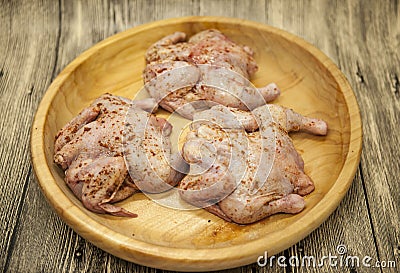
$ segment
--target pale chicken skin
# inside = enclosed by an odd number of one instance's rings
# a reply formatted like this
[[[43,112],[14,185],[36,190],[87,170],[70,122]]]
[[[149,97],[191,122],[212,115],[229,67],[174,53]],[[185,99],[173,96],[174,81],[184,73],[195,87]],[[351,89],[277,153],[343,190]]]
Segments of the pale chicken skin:
[[[177,32],[165,37],[151,46],[146,53],[146,67],[143,73],[145,87],[151,96],[157,100],[164,109],[171,112],[176,111],[185,118],[192,119],[195,112],[206,109],[216,103],[245,110],[251,110],[275,99],[281,92],[273,82],[262,88],[254,88],[249,80],[258,69],[257,65],[253,57],[253,52],[249,47],[237,45],[226,36],[217,30],[212,29],[200,32],[193,36],[186,42],[186,33]]]
[[[180,195],[185,201],[202,208],[226,220],[241,224],[247,224],[255,222],[276,213],[298,213],[304,209],[305,203],[303,196],[308,194],[314,190],[314,185],[312,181],[304,172],[304,163],[301,157],[295,149],[287,132],[300,130],[317,135],[327,135],[327,124],[322,120],[305,117],[289,109],[275,105],[265,105],[248,112],[219,105],[205,111],[196,114],[192,126],[182,150],[184,158],[192,164],[190,172],[179,184]]]
[[[77,198],[81,200],[86,208],[97,213],[106,213],[118,216],[136,217],[137,215],[113,204],[130,196],[141,189],[137,179],[147,179],[138,175],[141,161],[134,166],[127,167],[124,157],[126,146],[132,138],[135,124],[147,124],[147,135],[157,140],[164,139],[165,146],[151,151],[146,150],[142,151],[148,158],[169,153],[169,137],[172,127],[165,119],[155,117],[149,113],[158,109],[154,99],[146,99],[138,101],[133,101],[109,94],[103,94],[60,130],[56,137],[54,161],[65,171],[65,181]],[[165,180],[155,182],[144,189],[151,191],[159,191],[164,188],[158,184],[176,185],[182,177],[175,172],[168,164],[159,164],[156,173]],[[129,116],[129,111],[136,111],[140,116]],[[137,167],[132,171],[127,169]],[[127,124],[125,120],[131,123]]]

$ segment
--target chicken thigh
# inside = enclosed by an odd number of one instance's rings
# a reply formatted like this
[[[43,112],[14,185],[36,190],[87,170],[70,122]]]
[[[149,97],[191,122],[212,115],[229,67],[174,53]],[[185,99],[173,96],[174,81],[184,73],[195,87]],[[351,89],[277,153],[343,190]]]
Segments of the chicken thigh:
[[[196,113],[194,119],[182,150],[184,158],[191,164],[189,173],[179,184],[180,194],[183,199],[189,203],[207,210],[226,220],[241,224],[250,224],[275,213],[299,213],[305,206],[304,196],[314,190],[314,185],[310,178],[304,173],[304,162],[296,150],[287,132],[300,130],[317,135],[327,135],[327,124],[322,120],[305,117],[289,109],[275,105],[265,105],[248,112],[219,105],[202,112]]]
[[[146,88],[150,95],[158,101],[162,107],[171,112],[176,111],[181,115],[192,120],[194,112],[209,108],[213,102],[245,110],[253,109],[275,99],[280,93],[278,87],[273,83],[258,89],[254,88],[249,80],[258,68],[253,56],[252,50],[246,46],[239,46],[217,30],[205,30],[193,36],[186,42],[186,33],[178,32],[165,37],[151,46],[146,53],[146,67],[143,73]]]
[[[169,157],[170,149],[169,135],[172,127],[165,119],[155,117],[149,113],[157,109],[157,105],[153,99],[146,99],[138,101],[133,101],[120,97],[108,94],[104,94],[62,128],[56,136],[54,161],[65,171],[65,181],[72,191],[82,202],[85,207],[93,212],[110,214],[120,216],[136,217],[138,215],[111,204],[131,196],[135,191],[144,190],[159,192],[165,189],[165,185],[176,185],[182,177],[170,166],[166,160],[158,164],[152,175],[162,178],[147,185],[146,182],[153,177],[141,175],[148,164],[158,161],[157,157],[164,156]],[[142,161],[133,163],[129,160],[134,152],[129,148],[133,141],[142,141],[144,147],[141,151],[142,155]],[[136,133],[135,126],[146,124],[145,129],[141,129],[144,135]],[[150,149],[149,147],[155,145],[162,140],[164,145]]]

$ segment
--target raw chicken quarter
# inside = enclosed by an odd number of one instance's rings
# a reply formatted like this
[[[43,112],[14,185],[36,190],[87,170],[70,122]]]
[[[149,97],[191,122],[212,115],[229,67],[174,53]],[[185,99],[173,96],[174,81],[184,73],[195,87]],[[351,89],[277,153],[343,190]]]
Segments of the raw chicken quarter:
[[[324,121],[305,117],[286,108],[275,105],[265,105],[248,112],[219,105],[205,111],[195,114],[192,130],[187,136],[186,142],[183,148],[183,156],[191,163],[195,164],[192,168],[196,169],[196,173],[187,175],[180,183],[179,187],[182,198],[193,205],[203,207],[210,212],[215,214],[223,219],[241,224],[249,224],[276,213],[299,213],[305,206],[305,200],[301,197],[314,191],[314,185],[310,178],[304,173],[304,162],[295,149],[287,132],[300,130],[317,135],[327,135],[327,126]],[[197,171],[199,165],[203,165],[205,170]]]
[[[165,184],[173,186],[183,177],[170,167],[169,162],[163,161],[157,163],[157,168],[152,170],[150,177],[143,177],[142,173],[147,161],[143,160],[137,160],[134,165],[129,159],[136,154],[129,148],[132,140],[139,140],[144,137],[148,138],[146,144],[140,151],[140,156],[152,159],[159,158],[170,152],[169,136],[172,127],[165,119],[149,114],[157,109],[157,105],[153,99],[148,99],[133,101],[105,93],[62,128],[56,136],[54,161],[65,170],[65,181],[77,198],[81,200],[84,206],[91,211],[99,213],[107,213],[118,216],[136,217],[137,215],[112,204],[127,198],[139,190],[158,192],[166,190]],[[142,135],[138,136],[136,131],[131,129],[131,120],[126,117],[136,118],[133,125],[146,124],[147,131]],[[154,147],[160,140],[164,145]],[[132,163],[127,168],[125,159]],[[156,180],[158,176],[164,179]],[[155,160],[150,162],[155,164]],[[147,183],[143,186],[143,181]]]
[[[259,69],[253,57],[253,52],[249,47],[237,45],[219,31],[211,29],[200,32],[193,36],[185,43],[186,33],[179,32],[166,36],[151,46],[146,53],[146,60],[147,64],[143,74],[146,88],[151,96],[155,98],[165,110],[172,112],[176,111],[185,118],[192,119],[200,103],[200,111],[204,105],[209,106],[216,103],[245,110],[251,110],[275,99],[281,93],[274,82],[256,90],[249,81],[250,77]]]

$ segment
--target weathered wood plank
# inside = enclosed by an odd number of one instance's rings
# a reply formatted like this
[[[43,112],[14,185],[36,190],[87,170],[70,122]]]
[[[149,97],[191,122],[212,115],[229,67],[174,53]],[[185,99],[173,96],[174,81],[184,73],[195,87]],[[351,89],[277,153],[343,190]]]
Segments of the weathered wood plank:
[[[49,85],[55,60],[55,50],[57,35],[53,35],[54,30],[57,34],[58,23],[52,21],[49,15],[56,6],[45,3],[38,5],[28,1],[17,3],[3,0],[0,10],[0,27],[1,31],[0,48],[0,103],[1,113],[0,126],[1,130],[0,139],[0,182],[1,202],[0,218],[2,233],[0,240],[0,268],[4,269],[8,267],[15,246],[17,242],[17,228],[21,219],[23,203],[25,203],[31,170],[29,156],[29,135],[31,123],[36,107],[42,96],[43,90]],[[28,19],[28,13],[35,19],[35,23]]]
[[[345,16],[335,17],[332,13],[333,25],[338,26],[349,26],[343,31],[337,32],[341,37],[338,44],[340,51],[339,59],[343,70],[347,75],[356,93],[363,118],[364,143],[361,164],[361,175],[378,251],[378,259],[382,261],[393,261],[397,259],[397,268],[382,268],[382,272],[397,272],[400,266],[399,257],[396,251],[400,243],[400,190],[398,186],[398,177],[400,173],[400,166],[398,162],[400,137],[398,133],[399,129],[400,113],[398,87],[395,80],[400,74],[399,66],[400,56],[399,46],[400,42],[400,22],[399,18],[400,8],[396,1],[386,2],[371,2],[368,6],[348,0],[345,4],[337,5],[338,9]],[[336,31],[332,29],[332,34]]]
[[[69,228],[57,217],[46,202],[33,176],[31,176],[26,201],[22,209],[20,221],[16,231],[14,246],[8,264],[8,270],[16,272],[29,272],[88,271],[99,272],[105,269],[105,258],[110,255],[88,243]],[[109,19],[109,9],[100,4],[94,5],[87,2],[60,1],[60,8],[49,3],[43,8],[54,9],[49,11],[50,15],[48,19],[53,21],[49,25],[63,26],[61,30],[55,29],[52,33],[61,46],[53,50],[52,54],[56,56],[57,63],[50,64],[54,69],[53,73],[49,73],[40,78],[50,78],[56,75],[71,61],[78,55],[98,41],[112,34],[115,30],[109,27],[116,28],[113,24],[108,25]],[[41,46],[31,49],[40,53]],[[41,90],[40,97],[49,85],[49,83]]]
[[[340,206],[330,218],[308,237],[287,251],[287,257],[294,256],[301,258],[305,255],[320,258],[325,255],[337,255],[337,245],[346,245],[349,255],[355,255],[362,258],[366,255],[371,256],[375,261],[379,257],[376,250],[367,205],[367,201],[364,196],[362,177],[358,174],[355,179],[353,185]],[[336,19],[347,16],[345,9],[338,11],[337,7],[343,4],[330,1],[301,1],[293,2],[271,1],[266,7],[268,23],[293,33],[305,39],[319,48],[331,58],[342,68],[341,63],[349,61],[340,55],[342,48],[338,47],[338,43],[346,43],[347,28],[336,26]],[[324,272],[355,272],[352,267],[332,267],[328,262],[318,269]],[[314,272],[314,267],[291,267],[289,272]],[[376,269],[368,268],[363,268],[361,272],[375,272]],[[287,12],[275,12],[280,9]]]

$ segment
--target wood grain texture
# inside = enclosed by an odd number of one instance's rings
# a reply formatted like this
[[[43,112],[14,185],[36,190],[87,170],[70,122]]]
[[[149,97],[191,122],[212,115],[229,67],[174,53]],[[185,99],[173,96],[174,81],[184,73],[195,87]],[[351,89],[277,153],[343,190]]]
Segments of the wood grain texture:
[[[356,94],[363,118],[364,140],[361,168],[348,194],[334,214],[318,229],[294,247],[282,253],[287,257],[292,254],[321,256],[334,251],[339,242],[345,243],[352,254],[366,255],[383,260],[396,260],[399,267],[399,208],[400,203],[398,183],[399,169],[399,134],[399,77],[400,13],[398,1],[348,1],[82,1],[0,2],[0,105],[2,109],[0,124],[0,187],[2,200],[0,213],[2,226],[0,270],[10,272],[155,272],[158,271],[126,262],[100,250],[84,240],[63,223],[55,214],[46,202],[29,168],[28,143],[30,123],[37,105],[53,78],[71,61],[83,51],[102,39],[118,32],[140,24],[169,17],[192,15],[214,15],[233,16],[265,23],[287,30],[311,42],[332,58],[348,78]],[[320,268],[259,268],[256,264],[236,269],[231,272],[339,272],[334,268],[327,266]],[[373,268],[342,268],[341,272],[398,272],[398,267],[381,269]]]
[[[55,52],[57,36],[52,34],[52,30],[57,30],[49,19],[57,10],[58,6],[49,6],[49,2],[35,7],[28,3],[16,3],[4,2],[1,7],[1,12],[0,77],[0,94],[1,114],[0,127],[2,131],[0,135],[0,187],[2,203],[0,215],[2,234],[0,238],[0,264],[4,269],[9,266],[17,238],[19,224],[22,218],[22,208],[26,201],[28,188],[31,183],[30,177],[31,171],[29,156],[29,145],[30,125],[35,111],[44,91],[50,83],[56,56]],[[25,14],[31,14],[35,19],[35,24],[30,24]]]

